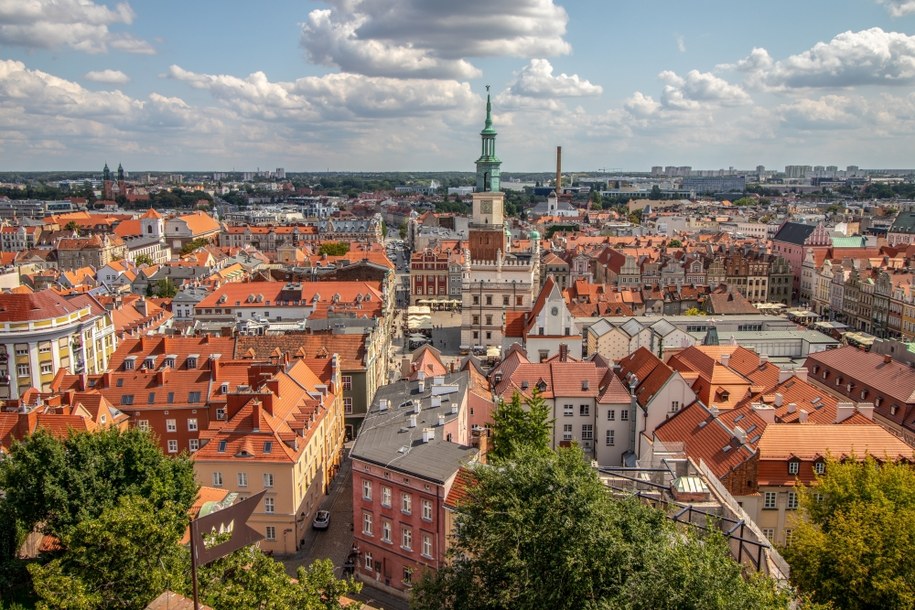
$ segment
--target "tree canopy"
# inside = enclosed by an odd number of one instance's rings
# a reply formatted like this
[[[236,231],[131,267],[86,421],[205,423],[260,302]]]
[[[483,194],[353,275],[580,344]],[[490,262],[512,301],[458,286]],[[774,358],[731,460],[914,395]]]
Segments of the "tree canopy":
[[[492,447],[488,454],[491,459],[508,459],[516,456],[526,449],[536,452],[550,451],[552,423],[550,416],[550,409],[535,388],[532,396],[524,400],[523,406],[520,393],[515,392],[509,402],[501,401],[493,413],[492,436]]]
[[[802,489],[799,497],[801,510],[793,530],[792,543],[783,551],[791,567],[792,579],[801,592],[808,594],[814,601],[830,604],[837,609],[860,610],[874,608],[915,608],[915,471],[910,464],[880,463],[869,457],[862,462],[851,460],[845,462],[829,461],[825,473],[814,487]]]
[[[125,432],[78,433],[62,440],[40,431],[13,447],[9,457],[0,461],[0,538],[5,561],[0,567],[0,608],[20,600],[41,610],[141,609],[166,589],[191,594],[189,550],[180,543],[188,522],[188,511],[198,491],[188,455],[168,459],[148,433],[135,429]],[[283,565],[252,547],[247,547],[201,568],[200,585],[202,603],[227,610],[338,610],[340,596],[359,587],[351,581],[335,579],[330,562],[317,562],[307,569],[301,568],[295,581],[287,576]],[[36,529],[56,537],[60,547],[28,563],[13,557],[25,532]]]
[[[449,563],[435,574],[425,573],[414,589],[411,607],[419,610],[470,609],[574,609],[621,608],[634,610],[698,608],[709,609],[761,609],[788,608],[788,594],[778,591],[773,581],[762,577],[744,578],[740,566],[730,558],[724,539],[719,533],[701,537],[693,532],[679,530],[662,512],[633,499],[614,499],[585,460],[578,447],[544,452],[524,449],[513,459],[474,468],[475,483],[469,487],[467,500],[457,508],[457,526]]]
[[[349,244],[344,242],[328,242],[320,245],[318,254],[332,256],[341,256],[347,254],[350,248]]]

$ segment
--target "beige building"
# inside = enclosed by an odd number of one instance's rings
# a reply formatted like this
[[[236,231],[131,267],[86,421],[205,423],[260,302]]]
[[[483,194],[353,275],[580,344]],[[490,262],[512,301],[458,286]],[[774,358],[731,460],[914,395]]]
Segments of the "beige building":
[[[16,399],[31,387],[47,392],[58,369],[66,368],[76,373],[97,374],[104,371],[116,346],[115,328],[112,319],[112,314],[87,293],[65,298],[50,290],[35,292],[22,286],[9,292],[0,293],[0,399]]]
[[[300,549],[315,513],[342,461],[344,434],[341,375],[335,356],[322,360],[299,359],[265,380],[258,387],[242,386],[227,396],[224,421],[213,422],[208,430],[200,432],[200,449],[193,455],[196,477],[201,485],[227,489],[237,493],[242,499],[263,490],[267,492],[248,523],[266,538],[260,544],[263,550],[289,555]]]

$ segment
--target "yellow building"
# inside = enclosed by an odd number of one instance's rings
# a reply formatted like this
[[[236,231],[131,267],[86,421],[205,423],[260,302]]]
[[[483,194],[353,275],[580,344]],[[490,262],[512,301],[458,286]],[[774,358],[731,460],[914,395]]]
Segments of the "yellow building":
[[[225,420],[212,422],[208,430],[200,432],[201,447],[193,456],[197,480],[202,485],[226,489],[238,493],[242,499],[265,489],[267,493],[251,517],[249,525],[263,534],[262,549],[288,555],[299,549],[316,511],[342,461],[344,434],[342,387],[336,355],[322,360],[296,360],[269,376],[257,387],[241,388],[227,396]]]
[[[109,358],[116,348],[115,328],[109,311],[90,295],[82,294],[64,297],[51,290],[34,292],[24,286],[0,294],[0,399],[18,399],[28,388],[33,387],[46,392],[58,370],[65,368],[75,373],[100,374],[107,368]]]

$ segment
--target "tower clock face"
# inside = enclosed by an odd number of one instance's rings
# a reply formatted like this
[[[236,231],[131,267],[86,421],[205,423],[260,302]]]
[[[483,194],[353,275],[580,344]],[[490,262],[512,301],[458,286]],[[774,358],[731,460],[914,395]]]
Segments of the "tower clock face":
[[[492,200],[482,200],[480,209],[482,214],[492,214]]]

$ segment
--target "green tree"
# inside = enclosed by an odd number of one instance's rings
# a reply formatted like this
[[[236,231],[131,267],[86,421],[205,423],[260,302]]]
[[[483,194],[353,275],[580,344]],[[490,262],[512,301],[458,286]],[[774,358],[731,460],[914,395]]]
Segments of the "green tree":
[[[677,239],[672,239],[667,243],[667,247],[672,248],[678,248],[682,247],[682,243],[681,240]]]
[[[307,568],[301,567],[297,570],[296,581],[292,581],[286,573],[283,564],[268,557],[254,547],[247,547],[203,567],[200,571],[201,600],[209,606],[223,610],[338,610],[348,607],[340,603],[340,596],[361,589],[361,585],[351,580],[339,580],[335,578],[333,564],[327,560],[318,560]]]
[[[690,316],[700,316],[705,315],[705,312],[700,309],[696,307],[694,307],[687,309],[684,313],[685,315]]]
[[[456,532],[448,564],[435,573],[425,573],[414,588],[411,607],[420,610],[509,609],[574,609],[623,608],[633,610],[661,608],[750,609],[788,608],[787,595],[778,592],[773,581],[762,578],[744,579],[740,567],[731,560],[721,537],[712,536],[701,539],[691,533],[678,530],[665,514],[634,499],[614,499],[576,447],[555,452],[522,451],[515,459],[473,469],[476,482],[468,488],[467,500],[458,507]]]
[[[70,231],[78,232],[79,230],[79,226],[74,220],[70,220],[65,226],[65,230]]]
[[[733,205],[738,207],[753,206],[759,203],[757,199],[753,197],[743,197],[733,201]]]
[[[172,503],[156,506],[145,498],[134,495],[121,496],[116,504],[107,508],[96,518],[87,519],[79,523],[62,540],[66,553],[44,565],[35,563],[28,566],[39,601],[38,609],[79,608],[142,608],[164,590],[181,585],[181,575],[186,562],[186,550],[178,544],[187,522],[185,507]]]
[[[181,254],[184,255],[188,254],[202,247],[206,246],[210,243],[208,239],[202,238],[196,238],[187,243],[183,246],[181,250]]]
[[[135,261],[134,261],[136,265],[150,265],[154,263],[153,259],[149,255],[145,254],[141,254],[136,257]]]
[[[493,459],[511,459],[527,449],[537,452],[549,452],[551,445],[551,434],[553,422],[550,418],[550,409],[535,387],[531,396],[525,400],[523,406],[520,393],[514,392],[509,402],[501,401],[493,413],[492,436],[492,447],[488,455]]]
[[[322,255],[335,256],[342,256],[347,254],[350,248],[349,244],[345,242],[328,242],[320,245],[318,253]]]
[[[385,221],[381,221],[381,231],[383,239],[386,239],[388,232],[387,225]]]
[[[157,280],[154,291],[156,296],[162,298],[172,298],[178,293],[178,288],[172,279],[168,277]]]
[[[662,197],[662,193],[660,187],[657,185],[653,185],[651,189],[650,195],[650,199],[655,200],[660,200]]]
[[[792,581],[815,601],[829,604],[838,609],[915,608],[915,515],[915,471],[909,464],[880,463],[869,457],[861,463],[853,459],[842,462],[828,460],[825,475],[819,478],[817,486],[802,489],[799,497],[801,510],[793,531],[792,544],[783,551],[791,567]]]
[[[401,223],[398,229],[399,237],[402,241],[403,240],[407,237],[407,226],[406,222],[401,222]]]
[[[174,458],[165,457],[152,436],[138,429],[122,431],[112,429],[103,432],[74,434],[61,441],[41,429],[22,442],[14,444],[8,458],[0,461],[0,488],[4,510],[9,510],[23,531],[31,531],[37,527],[43,532],[65,541],[75,527],[83,521],[96,518],[107,509],[115,506],[121,497],[132,495],[144,497],[158,510],[171,504],[186,512],[196,495],[197,488],[190,459],[184,455]]]

